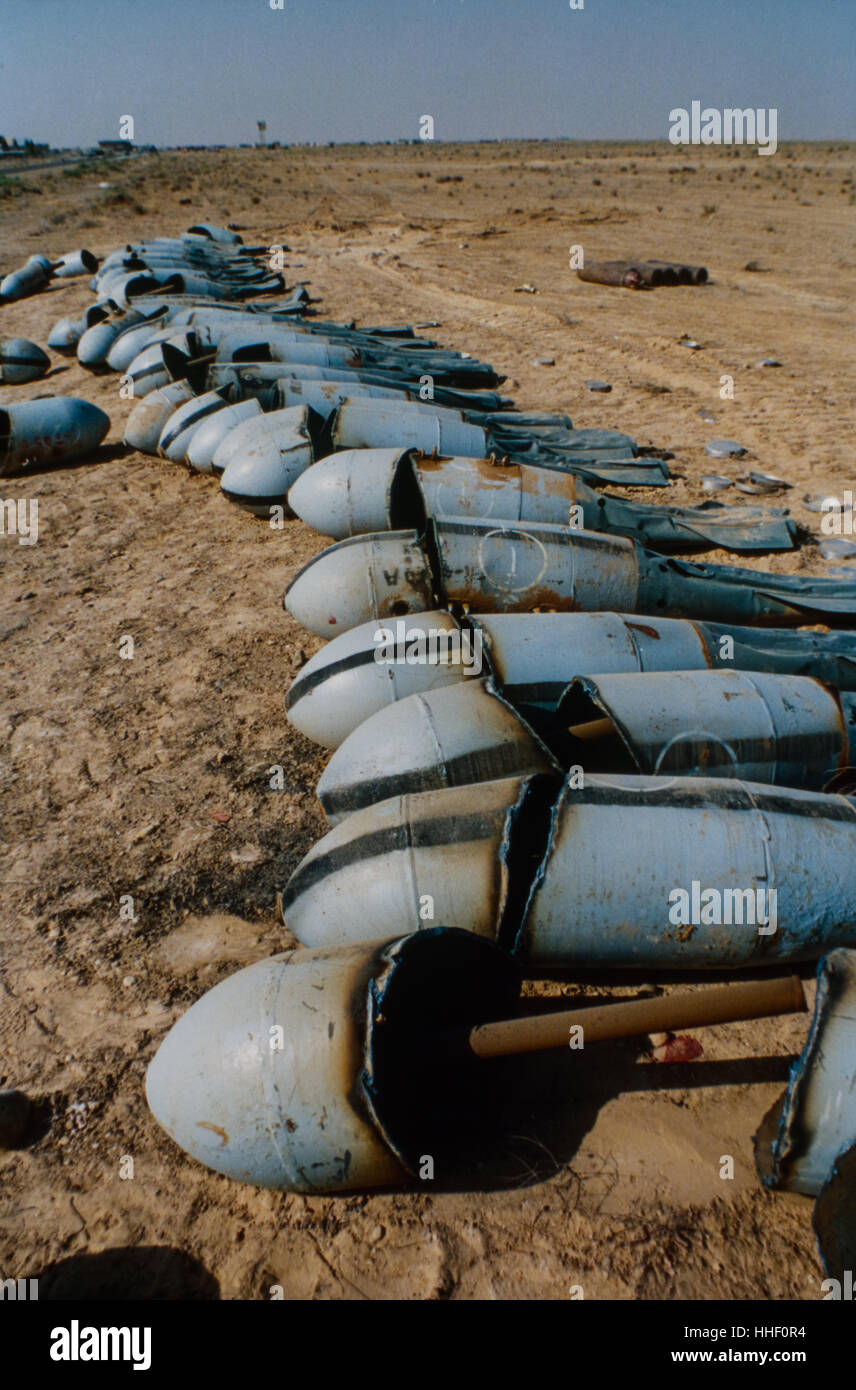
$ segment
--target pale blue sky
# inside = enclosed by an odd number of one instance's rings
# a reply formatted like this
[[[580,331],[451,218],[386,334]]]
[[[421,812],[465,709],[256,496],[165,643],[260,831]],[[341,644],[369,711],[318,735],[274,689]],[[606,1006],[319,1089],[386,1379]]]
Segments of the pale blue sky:
[[[701,99],[703,105],[778,108],[778,139],[856,139],[856,0],[584,0],[584,9],[573,11],[566,0],[284,0],[283,11],[273,11],[268,0],[0,0],[0,134],[66,146],[118,136],[119,117],[133,114],[137,143],[180,144],[254,142],[257,119],[267,119],[268,138],[286,143],[416,138],[420,115],[433,115],[437,140],[557,137],[584,139],[667,139],[669,110]]]

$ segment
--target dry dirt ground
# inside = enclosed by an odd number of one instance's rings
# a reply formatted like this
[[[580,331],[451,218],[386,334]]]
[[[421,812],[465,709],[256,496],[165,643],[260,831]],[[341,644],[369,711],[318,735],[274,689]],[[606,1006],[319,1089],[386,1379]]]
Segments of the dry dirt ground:
[[[313,792],[325,759],[286,725],[281,697],[316,644],[281,609],[284,585],[323,542],[297,521],[277,532],[225,503],[211,480],[119,447],[128,410],[115,377],[94,378],[59,358],[47,382],[0,392],[5,401],[52,391],[90,398],[114,421],[102,458],[85,465],[2,482],[2,496],[39,499],[39,543],[2,536],[2,927],[0,931],[0,1085],[19,1086],[41,1103],[41,1135],[28,1148],[0,1154],[0,1274],[42,1278],[42,1295],[262,1299],[278,1284],[288,1299],[565,1299],[579,1285],[587,1298],[819,1298],[810,1201],[762,1192],[753,1169],[752,1136],[805,1036],[805,1017],[705,1030],[703,1059],[680,1067],[638,1063],[634,1047],[604,1047],[582,1076],[565,1057],[518,1074],[504,1179],[370,1195],[310,1198],[251,1190],[186,1159],[151,1119],[142,1093],[145,1067],[168,1027],[196,997],[235,969],[294,943],[276,916],[275,893],[325,826]],[[578,425],[618,427],[674,456],[674,499],[700,501],[704,466],[704,442],[717,435],[740,439],[755,466],[789,478],[794,514],[817,533],[819,517],[802,508],[802,495],[856,484],[851,332],[854,273],[852,150],[844,146],[785,146],[771,159],[746,150],[529,143],[328,148],[144,156],[122,165],[17,172],[0,186],[0,268],[4,273],[32,253],[87,245],[101,255],[130,238],[176,233],[198,218],[240,225],[247,243],[290,245],[288,280],[308,279],[324,315],[366,322],[439,320],[438,340],[493,361],[522,408],[566,409]],[[581,244],[590,259],[638,252],[708,264],[710,286],[635,293],[581,284],[569,269],[569,246]],[[53,321],[90,301],[87,283],[76,280],[2,309],[1,334],[45,341]],[[774,570],[827,571],[815,547],[765,562]],[[575,994],[572,981],[533,985],[541,995]],[[286,789],[269,790],[267,768],[284,765]],[[591,395],[583,385],[592,376],[611,382],[611,395]],[[137,644],[133,661],[118,655],[124,634]],[[734,377],[734,400],[720,399],[722,376]],[[724,1154],[734,1155],[734,1179],[719,1177]],[[123,895],[132,896],[136,921],[120,917]]]

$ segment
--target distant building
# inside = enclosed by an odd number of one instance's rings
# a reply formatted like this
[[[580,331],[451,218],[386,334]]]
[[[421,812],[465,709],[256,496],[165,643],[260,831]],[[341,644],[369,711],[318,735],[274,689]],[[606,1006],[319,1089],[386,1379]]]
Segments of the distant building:
[[[100,152],[106,154],[114,154],[129,155],[134,147],[131,141],[120,139],[108,139],[98,141],[98,147]]]

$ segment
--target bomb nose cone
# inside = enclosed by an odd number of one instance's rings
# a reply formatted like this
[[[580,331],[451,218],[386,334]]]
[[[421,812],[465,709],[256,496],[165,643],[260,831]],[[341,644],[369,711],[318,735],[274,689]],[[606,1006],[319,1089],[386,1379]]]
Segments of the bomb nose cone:
[[[221,475],[221,491],[231,500],[260,516],[269,516],[271,506],[285,506],[289,489],[303,471],[312,464],[313,454],[309,426],[308,407],[289,407],[285,409],[245,420],[228,433],[217,448],[212,460],[212,471]]]
[[[36,343],[20,338],[13,338],[0,342],[0,381],[4,384],[22,384],[36,380],[45,375],[50,366],[50,358]]]
[[[284,601],[286,608],[300,624],[323,637],[331,637],[375,618],[394,618],[429,609],[435,604],[430,566],[416,531],[398,531],[349,538],[323,551],[300,570],[286,591]]]
[[[331,455],[319,461],[299,478],[289,492],[289,504],[298,517],[315,530],[337,540],[352,536],[391,528],[394,523],[392,517],[392,489],[399,462],[403,456],[401,449],[349,449]]]
[[[146,1098],[157,1121],[188,1154],[225,1175],[260,1186],[300,1191],[335,1190],[400,1182],[406,1173],[352,1094],[358,1083],[364,1044],[367,986],[375,950],[358,947],[332,957],[326,952],[296,951],[257,963],[227,979],[203,996],[172,1028],[147,1069]]]
[[[445,611],[419,613],[391,624],[393,648],[383,647],[384,637],[378,637],[379,625],[374,619],[336,637],[305,664],[284,698],[289,722],[307,737],[324,746],[335,748],[372,714],[417,691],[435,689],[456,683],[477,672],[455,655],[465,655],[464,647],[451,641],[458,628],[456,620]],[[443,633],[452,653],[452,661],[408,662],[407,657],[422,634],[434,633],[438,655]],[[378,660],[376,655],[395,659]]]
[[[457,1060],[450,1070],[424,1043],[434,1033],[516,1013],[520,972],[511,958],[493,944],[464,933],[435,928],[404,938],[330,951],[297,950],[250,966],[210,990],[174,1025],[149,1066],[146,1082],[147,1101],[157,1121],[188,1154],[224,1175],[255,1185],[311,1193],[373,1188],[407,1182],[427,1152],[450,1168],[460,1159],[461,1131],[449,1114],[467,1064]],[[482,1148],[488,1115],[477,1117]],[[485,1092],[481,1076],[474,1097]]]
[[[6,476],[32,465],[56,464],[68,462],[84,457],[100,445],[110,428],[110,419],[101,409],[84,400],[68,397],[44,397],[0,407],[0,476]]]
[[[317,795],[328,820],[333,826],[352,813],[397,794],[421,792],[541,772],[560,774],[561,768],[525,721],[498,695],[492,682],[472,680],[410,697],[369,717],[337,749],[319,781]]]
[[[186,452],[186,460],[191,467],[200,472],[211,473],[213,469],[213,457],[225,437],[241,422],[260,415],[262,411],[261,406],[257,399],[251,398],[220,410],[205,420],[194,433]]]
[[[509,858],[513,827],[521,818],[531,779],[512,777],[479,784],[392,797],[350,814],[311,849],[292,874],[282,894],[283,916],[290,930],[308,947],[330,947],[442,923],[494,940],[504,916],[511,892]]]

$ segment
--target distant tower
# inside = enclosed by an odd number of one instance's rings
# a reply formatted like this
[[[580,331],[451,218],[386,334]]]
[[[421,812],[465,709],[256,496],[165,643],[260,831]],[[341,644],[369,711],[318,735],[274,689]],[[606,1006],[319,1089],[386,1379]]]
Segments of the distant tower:
[[[259,147],[265,147],[266,143],[266,121],[258,121],[257,123],[259,134],[259,138],[258,143]]]

